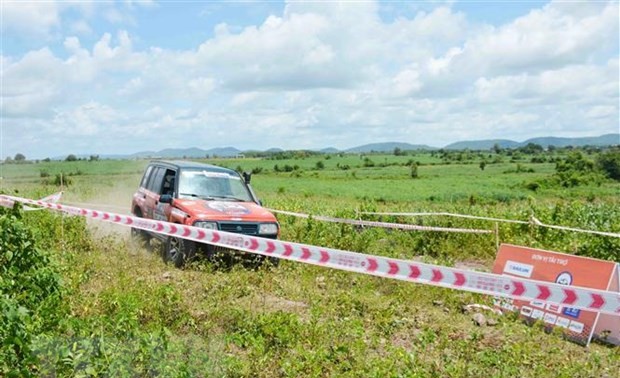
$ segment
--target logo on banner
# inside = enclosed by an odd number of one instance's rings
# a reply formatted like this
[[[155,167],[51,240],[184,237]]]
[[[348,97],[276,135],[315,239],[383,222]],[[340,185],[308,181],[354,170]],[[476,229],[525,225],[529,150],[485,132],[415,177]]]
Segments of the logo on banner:
[[[567,273],[566,271],[559,274],[556,279],[555,282],[562,285],[567,285],[567,286],[572,284],[573,279],[572,275],[568,272]]]
[[[533,270],[533,266],[531,265],[513,261],[508,260],[505,265],[504,272],[510,274],[526,278],[530,278],[532,274]]]

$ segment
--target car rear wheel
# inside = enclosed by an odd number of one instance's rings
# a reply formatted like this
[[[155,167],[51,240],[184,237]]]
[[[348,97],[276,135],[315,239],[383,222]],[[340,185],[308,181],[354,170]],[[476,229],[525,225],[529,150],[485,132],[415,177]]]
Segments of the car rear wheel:
[[[163,257],[165,262],[173,263],[175,267],[180,268],[193,259],[196,254],[196,243],[185,239],[174,237],[168,237],[165,244],[164,256]]]

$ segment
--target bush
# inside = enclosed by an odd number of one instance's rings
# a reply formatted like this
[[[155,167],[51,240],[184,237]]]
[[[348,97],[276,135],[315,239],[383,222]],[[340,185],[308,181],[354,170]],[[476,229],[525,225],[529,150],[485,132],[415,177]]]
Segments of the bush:
[[[51,183],[54,185],[59,186],[68,186],[72,184],[72,180],[66,175],[63,175],[63,173],[58,173],[60,174],[56,174],[54,179]]]
[[[414,164],[412,164],[410,168],[410,174],[411,178],[418,178],[418,164],[416,163]]]
[[[530,182],[525,185],[526,189],[533,191],[537,191],[540,187],[540,185],[538,182],[534,181],[532,182]]]
[[[596,160],[596,167],[604,174],[609,178],[620,182],[620,149],[616,149],[614,150],[608,151],[598,156]]]
[[[1,210],[0,215],[0,376],[31,376],[36,362],[35,354],[32,349],[33,337],[54,327],[61,319],[64,307],[61,292],[59,275],[50,265],[48,257],[35,246],[35,240],[32,234],[21,222],[19,212]]]

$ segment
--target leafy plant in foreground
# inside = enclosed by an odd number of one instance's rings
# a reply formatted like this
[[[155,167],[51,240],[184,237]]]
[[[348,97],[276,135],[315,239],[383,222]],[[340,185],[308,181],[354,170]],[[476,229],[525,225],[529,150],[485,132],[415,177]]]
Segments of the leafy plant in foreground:
[[[2,210],[0,214],[0,376],[30,376],[33,372],[36,361],[31,345],[34,336],[57,325],[62,315],[62,299],[60,287],[60,279],[56,271],[51,268],[48,256],[35,247],[35,240],[31,232],[22,224],[19,212]]]

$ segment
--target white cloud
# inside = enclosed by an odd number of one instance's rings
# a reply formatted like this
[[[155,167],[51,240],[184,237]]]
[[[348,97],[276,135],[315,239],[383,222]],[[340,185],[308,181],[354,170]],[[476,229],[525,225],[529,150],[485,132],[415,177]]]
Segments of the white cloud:
[[[260,97],[260,96],[259,92],[244,92],[236,95],[232,98],[231,103],[232,105],[237,107],[242,106],[244,106],[254,101]]]
[[[95,136],[107,131],[119,120],[118,114],[115,110],[108,106],[92,101],[75,108],[68,112],[58,112],[51,123],[55,126],[53,132],[57,134],[61,134],[67,138],[75,136]]]
[[[61,60],[55,57],[49,49],[46,48],[29,52],[18,62],[10,62],[4,67],[2,92],[3,100],[3,116],[10,117],[25,115],[29,117],[44,116],[49,114],[49,106],[55,102],[59,97],[61,89],[62,78]]]
[[[600,105],[598,106],[593,106],[587,109],[585,116],[592,119],[611,118],[618,119],[618,106],[610,105]]]
[[[248,27],[238,34],[232,34],[222,25],[216,26],[216,37],[200,45],[196,59],[200,63],[211,67],[217,71],[224,85],[240,90],[250,89],[307,88],[328,86],[333,87],[347,86],[351,83],[352,75],[339,64],[333,64],[338,57],[330,43],[326,42],[323,34],[329,26],[328,20],[317,14],[294,14],[284,17],[269,16],[260,27]]]
[[[417,92],[422,88],[422,84],[420,81],[420,75],[418,71],[414,69],[409,68],[400,72],[392,79],[393,83],[393,94],[396,96],[409,96]]]
[[[60,20],[59,7],[53,0],[49,2],[2,2],[3,20],[2,32],[10,33],[25,34],[35,38],[47,38],[50,32],[60,26]]]
[[[475,84],[478,98],[483,102],[529,101],[534,103],[568,101],[586,102],[599,101],[618,101],[618,59],[613,59],[603,66],[595,65],[572,65],[553,70],[544,71],[537,74],[531,74],[523,73],[518,75],[504,76],[499,76],[489,79],[483,77],[477,80]]]
[[[82,35],[89,35],[93,33],[93,32],[90,26],[87,21],[83,20],[80,20],[73,22],[70,27],[70,31],[75,34]]]
[[[564,3],[550,3],[541,9],[533,10],[528,14],[506,25],[496,28],[490,27],[465,43],[462,54],[451,60],[452,64],[471,74],[508,74],[516,72],[535,72],[546,69],[582,62],[595,56],[597,52],[614,46],[614,40],[618,41],[618,3],[597,4],[596,10],[592,6],[590,12],[584,14],[565,11]],[[568,10],[574,9],[569,6]]]
[[[140,7],[153,7],[157,6],[157,2],[153,0],[125,0],[125,4],[129,7],[139,6]]]
[[[143,6],[132,2],[121,7],[91,3],[81,11],[86,16],[80,31],[61,25],[63,8],[52,13],[57,16],[38,21],[41,33],[68,31],[54,46],[3,58],[3,115],[8,118],[7,127],[27,131],[34,127],[60,144],[59,134],[69,135],[90,152],[106,153],[104,142],[127,151],[189,145],[188,134],[204,148],[230,144],[240,148],[311,148],[332,145],[343,148],[374,141],[398,140],[440,146],[459,139],[500,138],[526,139],[537,135],[581,133],[592,135],[614,131],[618,123],[619,70],[618,63],[618,5],[614,3],[597,4],[552,3],[499,27],[472,23],[465,15],[443,5],[410,18],[400,17],[386,23],[378,16],[376,3],[287,3],[281,14],[272,14],[258,24],[240,27],[221,22],[209,27],[215,34],[195,47],[175,50],[157,46],[142,48],[140,27],[101,33],[93,43],[86,27],[95,25],[93,8],[112,16],[114,22],[127,23]],[[9,138],[23,138],[16,132],[10,131]]]

